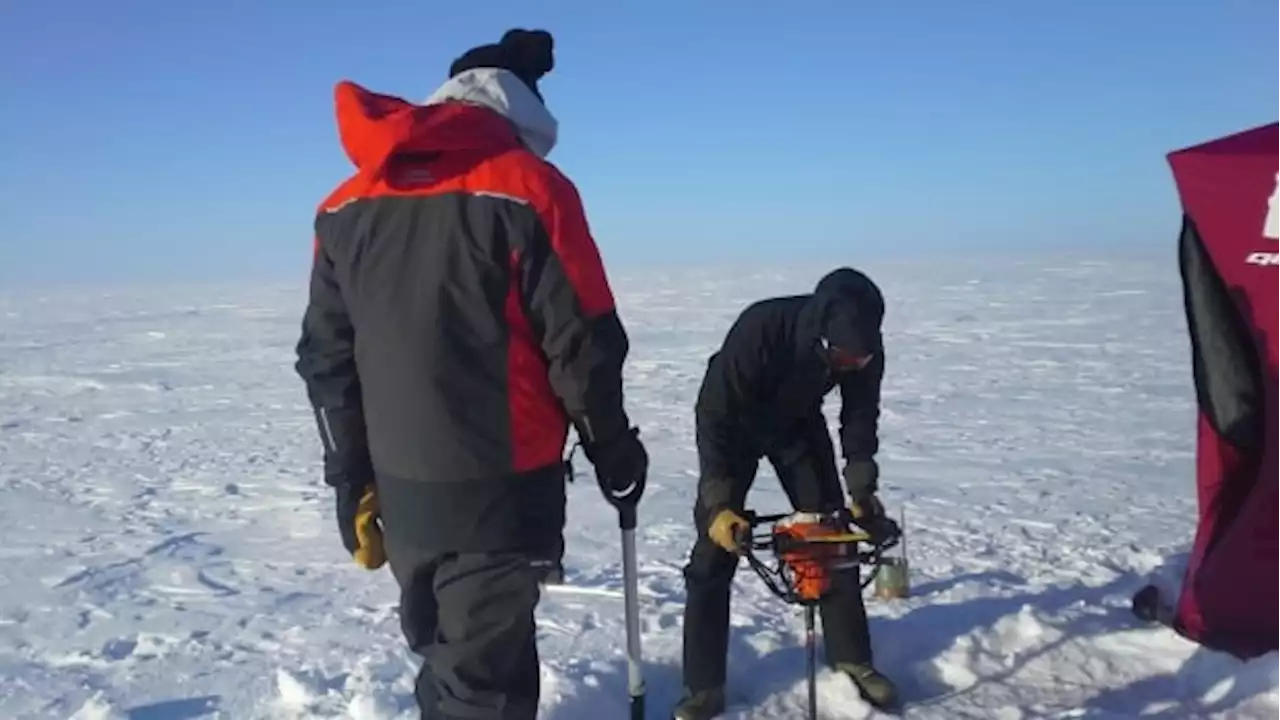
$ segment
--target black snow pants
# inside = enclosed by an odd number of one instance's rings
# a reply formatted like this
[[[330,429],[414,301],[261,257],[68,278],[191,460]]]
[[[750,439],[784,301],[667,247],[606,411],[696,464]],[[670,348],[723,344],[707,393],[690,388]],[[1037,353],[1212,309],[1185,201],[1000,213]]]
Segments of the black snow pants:
[[[539,699],[539,660],[536,645],[535,609],[540,597],[539,581],[546,575],[537,558],[521,552],[485,553],[434,553],[411,545],[397,544],[388,536],[386,546],[391,571],[401,588],[400,609],[402,630],[410,648],[424,660],[416,682],[415,693],[423,720],[535,720]]]
[[[730,591],[740,558],[723,550],[706,535],[710,521],[700,495],[706,482],[718,480],[706,477],[704,471],[694,512],[697,537],[684,570],[687,597],[684,617],[683,668],[685,686],[694,692],[724,686],[726,679],[729,632]],[[855,568],[833,574],[830,593],[819,606],[827,665],[873,662],[867,617],[861,594],[859,569]],[[797,472],[797,464],[788,465],[769,457],[794,511],[827,511],[839,508],[847,504],[838,477],[834,474],[835,462],[824,419],[816,419],[804,430],[814,439],[809,442],[810,452],[820,455],[809,459],[813,467],[830,467],[833,472]],[[741,507],[757,472],[760,456],[753,452],[741,450],[733,458],[730,481],[736,496],[731,499],[735,507]],[[700,456],[705,454],[703,444],[708,441],[700,434],[698,439]]]

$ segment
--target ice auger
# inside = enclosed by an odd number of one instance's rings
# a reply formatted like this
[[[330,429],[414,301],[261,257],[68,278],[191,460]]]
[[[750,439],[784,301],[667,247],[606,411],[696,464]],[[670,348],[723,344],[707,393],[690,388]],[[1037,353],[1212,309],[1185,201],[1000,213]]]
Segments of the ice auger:
[[[808,690],[808,718],[815,720],[817,716],[815,616],[817,606],[830,591],[832,574],[864,565],[873,566],[873,570],[861,584],[862,590],[874,581],[882,563],[885,551],[897,545],[901,537],[901,529],[888,519],[874,533],[853,528],[851,515],[846,509],[829,512],[798,512],[763,516],[748,510],[743,516],[752,526],[738,541],[748,564],[774,594],[785,602],[803,607],[804,611]],[[772,566],[760,558],[760,552],[770,551],[774,559]]]

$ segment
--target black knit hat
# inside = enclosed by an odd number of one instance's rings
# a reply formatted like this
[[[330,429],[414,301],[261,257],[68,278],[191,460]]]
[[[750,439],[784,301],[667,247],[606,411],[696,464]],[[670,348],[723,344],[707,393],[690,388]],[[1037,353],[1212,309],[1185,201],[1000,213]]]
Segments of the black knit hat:
[[[467,51],[453,62],[449,70],[449,78],[469,70],[479,68],[507,69],[521,79],[541,101],[542,97],[538,87],[538,80],[554,68],[553,39],[549,32],[542,30],[527,30],[516,28],[506,31],[499,43],[479,46]]]

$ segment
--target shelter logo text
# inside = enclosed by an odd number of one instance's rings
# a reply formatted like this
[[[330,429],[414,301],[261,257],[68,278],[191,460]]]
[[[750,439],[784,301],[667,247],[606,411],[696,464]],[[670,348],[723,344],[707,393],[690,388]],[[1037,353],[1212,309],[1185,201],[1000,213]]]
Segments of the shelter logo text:
[[[1262,234],[1266,238],[1273,240],[1280,240],[1280,173],[1278,173],[1276,185],[1268,201],[1268,206]],[[1246,259],[1247,264],[1262,266],[1280,266],[1280,253],[1274,252],[1251,252]]]
[[[1270,239],[1276,240],[1280,240],[1280,206],[1280,173],[1277,173],[1276,184],[1271,195],[1268,200],[1268,209],[1264,223],[1263,236]]]

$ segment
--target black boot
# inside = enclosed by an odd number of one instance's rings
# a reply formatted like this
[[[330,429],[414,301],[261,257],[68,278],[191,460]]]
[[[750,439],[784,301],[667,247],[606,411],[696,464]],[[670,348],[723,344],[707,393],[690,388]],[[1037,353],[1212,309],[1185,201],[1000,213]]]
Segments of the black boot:
[[[725,712],[725,698],[724,689],[717,687],[696,692],[692,692],[687,689],[673,712],[673,720],[710,720]]]
[[[896,688],[892,681],[868,664],[840,663],[835,669],[848,675],[858,688],[862,698],[876,707],[882,709],[890,708],[896,705],[898,700]]]

